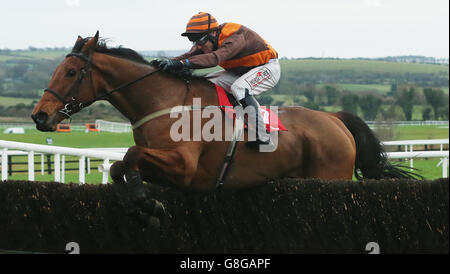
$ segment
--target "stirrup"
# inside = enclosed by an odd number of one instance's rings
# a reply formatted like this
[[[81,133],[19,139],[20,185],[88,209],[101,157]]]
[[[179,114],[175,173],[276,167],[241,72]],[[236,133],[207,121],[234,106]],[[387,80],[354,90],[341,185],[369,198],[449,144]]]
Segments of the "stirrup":
[[[255,117],[253,117],[255,122],[254,128],[256,135],[256,140],[248,141],[247,140],[246,145],[253,148],[254,147],[258,148],[260,144],[261,145],[266,145],[270,144],[270,134],[266,132],[266,127],[264,123],[259,103],[257,101],[249,92],[248,89],[245,89],[245,97],[239,101],[244,108],[248,106],[254,107],[254,113]],[[248,128],[250,128],[250,122],[247,123]]]

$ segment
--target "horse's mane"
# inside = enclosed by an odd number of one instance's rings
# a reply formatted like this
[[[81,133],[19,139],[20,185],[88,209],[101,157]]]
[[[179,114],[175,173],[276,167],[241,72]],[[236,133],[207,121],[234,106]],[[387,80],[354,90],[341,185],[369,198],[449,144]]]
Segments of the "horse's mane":
[[[126,48],[121,46],[113,48],[107,47],[107,38],[101,38],[97,43],[95,50],[97,52],[106,54],[125,59],[154,67],[150,62],[146,60],[143,56],[134,50],[129,48]],[[206,77],[201,75],[194,75],[190,69],[186,68],[178,71],[174,71],[164,72],[170,74],[183,79],[190,79],[188,80],[197,79],[201,79],[206,80]],[[82,48],[87,41],[93,37],[87,37],[77,41],[72,49],[72,53],[80,53]]]

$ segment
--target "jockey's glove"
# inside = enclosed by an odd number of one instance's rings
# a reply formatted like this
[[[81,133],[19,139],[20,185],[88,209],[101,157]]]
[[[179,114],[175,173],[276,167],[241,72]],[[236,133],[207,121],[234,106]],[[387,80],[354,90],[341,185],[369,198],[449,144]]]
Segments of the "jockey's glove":
[[[159,67],[162,70],[160,71],[166,72],[168,71],[179,70],[183,68],[186,65],[180,61],[176,60],[168,59],[160,62]]]
[[[159,68],[162,61],[163,60],[158,59],[154,59],[150,61],[150,64],[155,67],[158,68]]]

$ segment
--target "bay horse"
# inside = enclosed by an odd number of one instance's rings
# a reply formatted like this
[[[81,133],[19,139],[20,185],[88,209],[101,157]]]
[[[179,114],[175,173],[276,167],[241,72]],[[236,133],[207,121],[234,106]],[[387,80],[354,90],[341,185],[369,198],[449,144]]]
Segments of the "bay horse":
[[[108,48],[97,32],[94,37],[83,38],[79,36],[72,50],[55,70],[47,88],[32,113],[32,117],[39,131],[55,131],[57,124],[97,100],[107,100],[133,124],[152,113],[176,106],[192,105],[194,98],[201,98],[202,105],[218,105],[218,100],[214,84],[202,77],[187,76],[183,77],[159,71],[135,51],[125,48]],[[354,172],[357,179],[410,178],[414,175],[390,164],[378,139],[364,121],[352,114],[344,112],[330,113],[312,110],[302,107],[282,107],[277,114],[288,131],[279,132],[277,149],[273,152],[267,153],[252,150],[238,141],[233,164],[223,189],[241,189],[256,186],[277,178],[310,178],[351,180]],[[114,182],[127,185],[132,204],[149,215],[155,215],[156,208],[162,209],[161,204],[146,197],[142,181],[155,183],[164,182],[190,190],[203,191],[213,191],[230,141],[172,141],[169,132],[174,119],[165,114],[149,120],[132,130],[136,145],[129,148],[122,161],[117,161],[111,166],[110,173]],[[209,120],[202,118],[202,125]]]

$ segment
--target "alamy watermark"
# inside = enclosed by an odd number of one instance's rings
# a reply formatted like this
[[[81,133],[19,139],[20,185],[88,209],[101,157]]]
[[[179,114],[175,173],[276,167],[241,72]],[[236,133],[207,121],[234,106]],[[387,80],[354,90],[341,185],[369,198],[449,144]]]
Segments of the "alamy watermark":
[[[201,106],[201,98],[194,98],[193,101],[192,109],[188,109],[182,106],[172,107],[170,114],[170,118],[179,118],[172,125],[170,131],[170,137],[174,142],[185,141],[232,141],[236,131],[244,130],[244,123],[239,121],[243,121],[245,116],[248,127],[247,141],[255,141],[257,128],[256,123],[256,117],[255,108],[251,106],[244,108],[240,105],[233,108],[229,108],[225,110],[225,116],[234,112],[236,119],[233,123],[230,119],[226,118],[224,123],[222,111],[219,106]],[[274,116],[269,115],[269,111],[265,109],[261,110],[263,119],[266,124],[270,122],[270,130],[271,145],[260,145],[260,152],[270,152],[276,149],[278,142],[278,106],[270,106],[270,111]],[[244,141],[244,134],[240,134],[238,141]],[[202,119],[208,119],[202,126]],[[266,133],[260,132],[260,136]]]
[[[68,254],[80,254],[80,247],[78,243],[76,242],[70,242],[66,244],[65,249],[67,252],[68,250]]]
[[[370,242],[366,244],[365,249],[367,251],[369,251],[368,255],[369,254],[380,254],[380,247],[378,243],[376,242]]]

